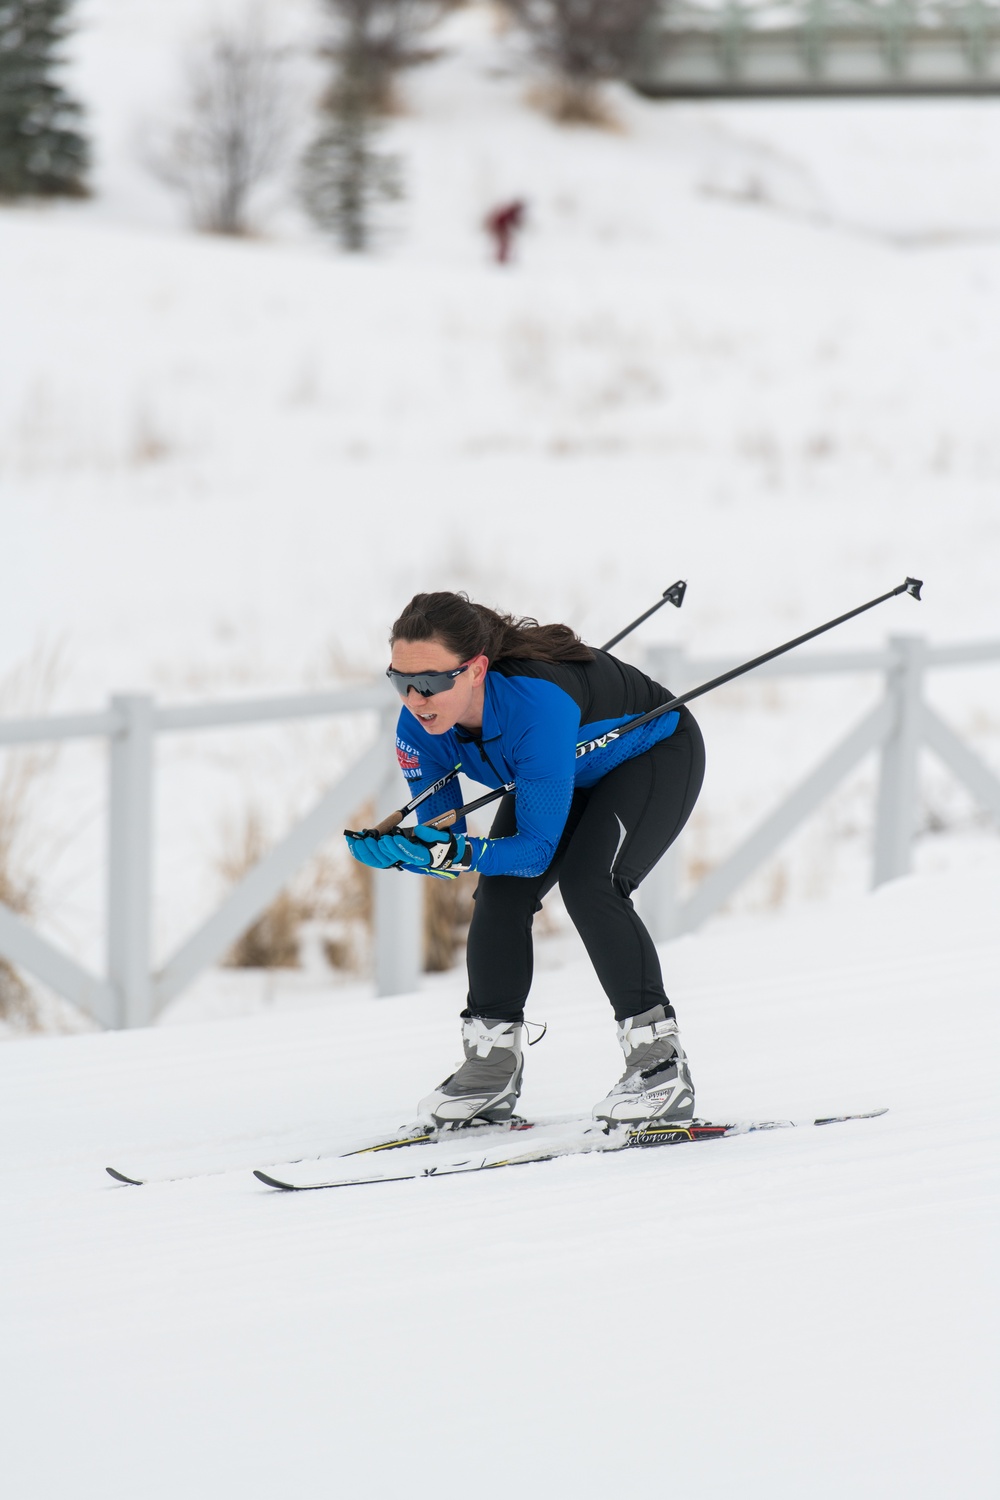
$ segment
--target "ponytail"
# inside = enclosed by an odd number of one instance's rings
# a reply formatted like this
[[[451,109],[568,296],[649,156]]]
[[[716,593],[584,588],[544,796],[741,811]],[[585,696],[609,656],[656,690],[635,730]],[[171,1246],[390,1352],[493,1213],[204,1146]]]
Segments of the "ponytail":
[[[541,625],[532,617],[519,617],[495,611],[484,605],[472,602],[465,593],[437,592],[415,595],[392,627],[390,642],[439,640],[463,662],[484,654],[492,664],[508,659],[584,662],[593,661],[594,654],[567,625],[559,623]]]

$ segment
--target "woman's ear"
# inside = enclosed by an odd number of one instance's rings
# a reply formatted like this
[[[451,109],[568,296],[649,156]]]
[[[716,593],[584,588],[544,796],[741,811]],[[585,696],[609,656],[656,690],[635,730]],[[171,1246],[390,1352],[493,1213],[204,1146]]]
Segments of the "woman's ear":
[[[480,655],[472,659],[471,665],[474,685],[477,685],[483,681],[489,667],[489,659],[484,655]]]

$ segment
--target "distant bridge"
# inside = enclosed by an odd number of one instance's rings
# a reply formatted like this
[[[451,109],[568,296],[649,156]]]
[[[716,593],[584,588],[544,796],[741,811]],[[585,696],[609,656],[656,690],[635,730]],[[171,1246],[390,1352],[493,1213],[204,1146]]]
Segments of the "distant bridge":
[[[1000,94],[1000,0],[716,0],[666,0],[633,84],[641,93],[662,98],[980,95]]]

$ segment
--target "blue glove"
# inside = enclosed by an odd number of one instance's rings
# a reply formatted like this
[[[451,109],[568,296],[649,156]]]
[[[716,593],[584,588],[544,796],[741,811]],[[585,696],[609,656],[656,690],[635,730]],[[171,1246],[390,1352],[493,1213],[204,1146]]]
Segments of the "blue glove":
[[[360,832],[345,831],[345,837],[350,853],[357,861],[374,869],[384,869],[396,866],[399,862],[399,856],[392,844],[392,835],[379,835],[375,830],[367,830]]]
[[[426,825],[418,825],[414,828],[387,836],[382,842],[393,845],[393,861],[428,874],[452,879],[474,867],[472,842],[462,834],[456,835],[446,830],[439,830]]]

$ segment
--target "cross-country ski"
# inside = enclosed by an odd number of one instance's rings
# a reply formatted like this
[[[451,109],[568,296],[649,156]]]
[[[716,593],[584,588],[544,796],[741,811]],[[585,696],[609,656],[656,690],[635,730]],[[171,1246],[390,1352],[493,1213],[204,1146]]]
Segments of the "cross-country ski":
[[[288,1180],[256,1168],[253,1175],[266,1186],[287,1191],[305,1191],[396,1182],[496,1169],[510,1166],[549,1162],[570,1155],[605,1153],[716,1140],[739,1135],[876,1118],[888,1112],[884,1109],[801,1121],[784,1120],[759,1121],[725,1124],[696,1121],[673,1124],[650,1124],[636,1128],[619,1127],[611,1129],[601,1124],[581,1122],[576,1131],[557,1130],[562,1138],[491,1157],[475,1152],[402,1171],[389,1168],[385,1174],[370,1176],[357,1175],[325,1180]],[[370,1152],[381,1152],[429,1142],[428,1136],[384,1142],[366,1149]],[[524,1122],[510,1132],[538,1129]]]

